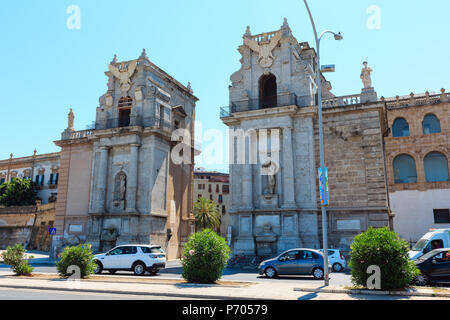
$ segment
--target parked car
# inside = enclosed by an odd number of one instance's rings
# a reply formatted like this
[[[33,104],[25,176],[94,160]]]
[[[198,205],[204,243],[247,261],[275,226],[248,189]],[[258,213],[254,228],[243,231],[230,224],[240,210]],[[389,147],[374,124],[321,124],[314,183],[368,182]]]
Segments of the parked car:
[[[335,249],[329,249],[328,251],[328,255],[329,263],[332,267],[333,272],[340,272],[344,270],[347,266],[346,260],[340,251],[341,250]],[[323,253],[323,248],[319,250]]]
[[[99,274],[104,270],[106,270],[113,274],[117,271],[121,270],[124,271],[133,271],[135,275],[144,275],[146,271],[150,272],[152,274],[156,274],[161,269],[165,268],[166,258],[166,254],[160,246],[154,245],[122,245],[114,248],[103,254],[98,254],[94,256],[94,261],[96,262],[97,266],[95,273]]]
[[[282,275],[311,275],[316,279],[323,279],[324,275],[324,260],[323,255],[320,251],[312,249],[297,248],[286,251],[274,258],[263,261],[258,268],[260,275],[264,275],[269,278],[273,278]]]
[[[422,237],[409,252],[409,256],[412,260],[416,259],[433,250],[442,248],[446,248],[450,247],[450,229],[434,229],[436,230],[431,230]]]
[[[420,286],[424,286],[429,284],[434,281],[450,280],[450,248],[443,248],[441,249],[437,249],[430,252],[415,260],[414,261],[421,272],[421,274],[415,279],[415,283]]]

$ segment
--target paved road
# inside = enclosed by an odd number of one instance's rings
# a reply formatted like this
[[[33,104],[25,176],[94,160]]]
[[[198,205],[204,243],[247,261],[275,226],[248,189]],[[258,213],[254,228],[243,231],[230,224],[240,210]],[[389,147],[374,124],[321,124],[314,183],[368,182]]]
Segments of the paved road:
[[[0,288],[0,300],[199,300],[192,298],[185,298],[165,296],[138,295],[122,294],[89,293],[87,292],[72,292],[66,291],[25,289],[5,288]]]
[[[282,282],[298,286],[305,285],[316,285],[323,282],[312,279],[312,276],[286,276],[275,279],[268,279],[263,276],[258,275],[257,271],[249,270],[232,270],[226,269],[221,280],[247,281],[254,282],[252,281],[269,282]],[[179,261],[169,261],[166,266],[166,269],[162,270],[154,277],[160,277],[177,279],[181,279],[182,268]],[[351,286],[350,275],[346,273],[332,273],[330,276],[330,285],[336,285]],[[45,265],[35,265],[34,273],[57,273],[56,267]],[[119,275],[129,276],[134,274],[131,272],[118,272],[114,275]],[[4,265],[0,265],[0,270],[8,270],[8,268]],[[108,271],[102,274],[109,275]]]

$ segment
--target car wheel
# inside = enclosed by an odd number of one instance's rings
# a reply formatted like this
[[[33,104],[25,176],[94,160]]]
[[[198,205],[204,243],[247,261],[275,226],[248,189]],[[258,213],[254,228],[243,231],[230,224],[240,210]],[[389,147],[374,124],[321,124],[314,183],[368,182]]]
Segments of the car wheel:
[[[159,270],[157,269],[154,269],[150,270],[150,275],[152,275],[153,276],[157,274]]]
[[[428,276],[426,274],[422,273],[416,278],[415,282],[417,286],[426,286],[428,285],[430,281]]]
[[[95,261],[96,266],[94,270],[94,273],[97,274],[101,274],[103,270],[103,266],[102,266],[101,262],[97,261]]]
[[[322,280],[324,277],[324,272],[322,268],[315,268],[314,270],[313,268],[312,274],[316,280]]]
[[[133,266],[133,271],[135,275],[140,276],[144,275],[146,270],[146,269],[145,265],[141,262],[136,262]]]
[[[333,263],[333,271],[336,272],[341,272],[343,270],[343,266],[339,263],[335,263],[334,265]]]
[[[110,275],[111,274],[115,274],[116,272],[116,270],[109,270]]]
[[[275,278],[277,275],[277,273],[275,269],[271,267],[267,267],[269,268],[266,268],[264,274],[265,272],[266,277],[271,278]]]

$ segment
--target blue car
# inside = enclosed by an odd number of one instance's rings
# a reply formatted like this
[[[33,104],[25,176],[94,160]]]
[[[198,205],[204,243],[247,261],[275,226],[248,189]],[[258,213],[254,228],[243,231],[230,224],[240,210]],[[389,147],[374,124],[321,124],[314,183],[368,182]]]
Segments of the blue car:
[[[291,249],[274,258],[263,261],[258,268],[260,275],[264,275],[269,278],[274,278],[281,275],[311,275],[318,280],[323,279],[324,275],[324,260],[323,255],[320,251],[312,249],[296,248],[298,249]]]

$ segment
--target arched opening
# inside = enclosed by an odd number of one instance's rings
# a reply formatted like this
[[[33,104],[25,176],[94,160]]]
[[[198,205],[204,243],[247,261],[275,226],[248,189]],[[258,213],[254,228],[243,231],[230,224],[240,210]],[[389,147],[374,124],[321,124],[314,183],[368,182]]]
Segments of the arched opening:
[[[410,136],[409,126],[407,121],[403,118],[397,118],[394,122],[392,130],[392,133],[393,137],[405,137]]]
[[[448,161],[445,155],[439,152],[430,152],[424,159],[424,166],[426,181],[428,182],[432,182],[449,181],[449,174]]]
[[[259,84],[259,93],[260,109],[273,107],[277,107],[277,90],[276,77],[272,74],[267,74],[269,75],[264,75],[260,77]]]
[[[423,134],[427,134],[440,133],[441,131],[440,123],[438,119],[435,115],[431,114],[429,114],[425,116],[423,122],[422,121]]]
[[[118,126],[121,127],[126,127],[130,125],[130,117],[132,105],[132,101],[131,97],[127,96],[128,97],[122,97],[119,101],[118,108],[119,106],[119,119]]]
[[[416,165],[415,161],[411,156],[403,154],[396,157],[393,162],[394,176],[394,184],[414,183],[418,182],[417,181],[417,176]]]

